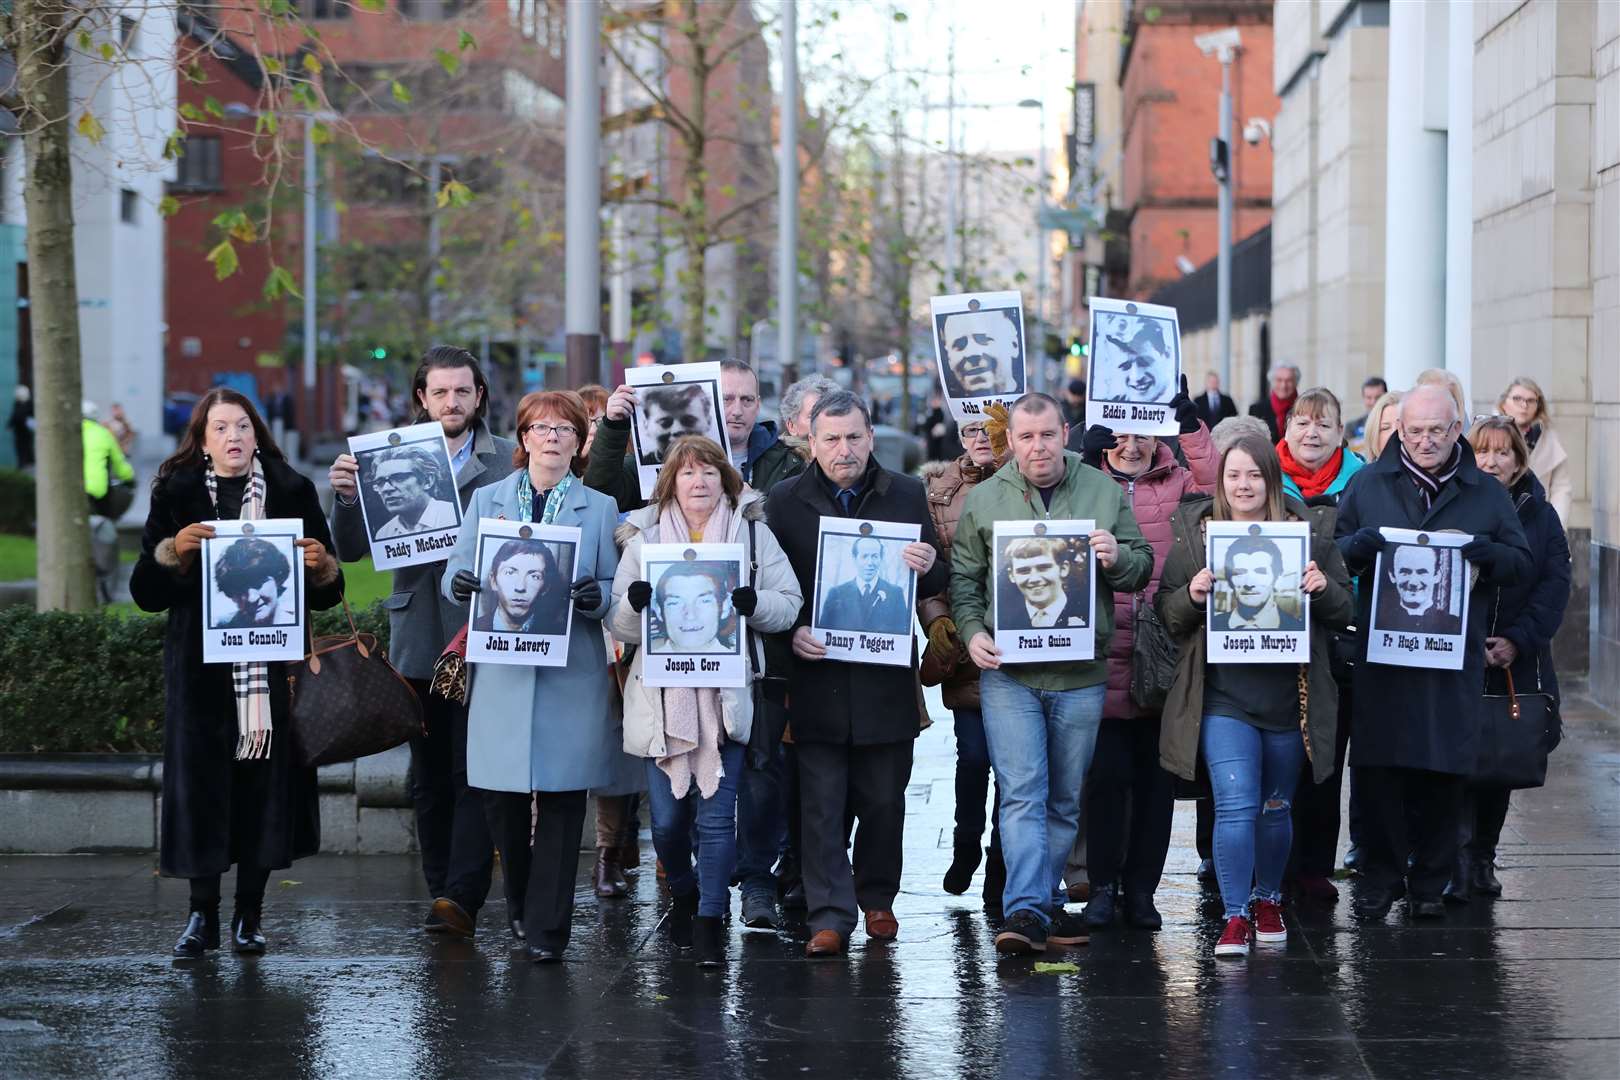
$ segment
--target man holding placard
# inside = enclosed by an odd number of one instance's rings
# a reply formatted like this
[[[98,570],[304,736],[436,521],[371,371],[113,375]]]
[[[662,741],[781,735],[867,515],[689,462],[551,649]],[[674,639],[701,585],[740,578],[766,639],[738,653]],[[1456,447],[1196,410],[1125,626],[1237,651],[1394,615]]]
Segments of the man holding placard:
[[[1478,752],[1485,664],[1486,604],[1461,605],[1455,635],[1381,626],[1374,594],[1405,586],[1407,612],[1422,618],[1434,602],[1434,570],[1455,551],[1460,555],[1451,588],[1466,593],[1472,567],[1483,584],[1510,585],[1531,569],[1531,555],[1507,490],[1476,467],[1454,399],[1445,387],[1417,386],[1401,401],[1396,432],[1378,459],[1355,475],[1341,497],[1336,537],[1349,570],[1361,577],[1357,600],[1365,662],[1355,666],[1353,731],[1350,758],[1366,820],[1356,914],[1381,920],[1396,900],[1408,895],[1412,916],[1442,917],[1441,896],[1454,864],[1462,792]],[[1444,547],[1429,558],[1396,544]]]
[[[425,734],[411,740],[412,790],[424,876],[435,902],[425,927],[428,931],[470,935],[491,883],[493,843],[479,797],[467,790],[465,762],[466,706],[429,693],[429,681],[438,656],[466,622],[464,611],[441,595],[440,583],[449,547],[431,553],[438,557],[395,568],[391,595],[384,600],[390,619],[389,660],[411,683],[423,705]],[[460,505],[467,506],[475,490],[509,476],[516,443],[492,434],[487,425],[488,387],[476,359],[464,349],[440,344],[426,351],[415,374],[416,424],[436,424],[443,434],[433,441],[446,448]],[[389,447],[386,433],[377,434],[386,448],[375,451],[369,478],[383,515],[375,535],[386,543],[396,521],[417,530],[455,507],[427,495],[434,487],[429,455],[403,453],[417,448],[406,440]],[[345,452],[335,460],[328,474],[335,496],[331,525],[337,554],[343,561],[357,561],[371,552],[360,487],[361,466],[356,456]]]
[[[906,786],[910,778],[914,740],[920,730],[914,652],[908,631],[898,641],[914,655],[905,666],[885,662],[888,652],[871,663],[831,658],[835,637],[864,635],[811,631],[815,606],[806,602],[796,621],[791,644],[797,661],[789,682],[790,723],[801,776],[803,881],[812,936],[807,956],[834,956],[843,952],[862,910],[869,938],[891,941],[899,930],[891,908],[900,883]],[[925,596],[940,593],[948,580],[945,566],[937,560],[936,536],[920,481],[885,469],[872,457],[872,428],[867,406],[847,390],[831,390],[820,396],[811,414],[810,440],[814,463],[802,475],[778,484],[768,496],[767,519],[773,534],[780,539],[806,598],[815,596],[823,549],[841,548],[847,557],[849,542],[834,537],[823,543],[825,525],[838,524],[860,535],[898,534],[903,529],[920,538],[899,543],[901,561]],[[847,855],[848,817],[857,818],[853,870]],[[901,539],[898,535],[884,535],[885,544]]]
[[[1056,400],[1033,392],[1013,403],[1007,428],[1013,460],[968,495],[953,544],[950,606],[972,658],[981,671],[980,687],[989,753],[1000,791],[1000,831],[1008,877],[1002,902],[1006,921],[995,942],[999,952],[1012,955],[1044,951],[1048,944],[1077,945],[1088,941],[1084,923],[1064,912],[1063,867],[1076,837],[1083,786],[1100,722],[1107,676],[1106,651],[1112,628],[1113,590],[1133,592],[1148,584],[1154,558],[1120,486],[1064,448],[1068,431]],[[1039,550],[1058,562],[1057,580],[1089,577],[1088,625],[1006,636],[1000,616],[1010,605],[1000,602],[996,625],[989,624],[993,592],[1001,591],[996,562],[1002,556],[1007,588],[1024,597],[1011,610],[1029,612],[1028,593],[1016,577],[1020,565],[1032,579]],[[1070,553],[1072,537],[1084,543],[1091,566],[1077,572],[1083,563]],[[1021,531],[1032,538],[1054,537],[1042,545],[1007,542]],[[1043,601],[1050,589],[1031,583],[1036,600]]]

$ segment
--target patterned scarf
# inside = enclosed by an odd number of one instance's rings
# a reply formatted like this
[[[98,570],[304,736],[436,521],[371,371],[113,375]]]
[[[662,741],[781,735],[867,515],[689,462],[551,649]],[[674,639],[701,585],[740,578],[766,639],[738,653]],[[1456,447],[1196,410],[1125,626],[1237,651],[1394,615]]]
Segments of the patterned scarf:
[[[238,738],[235,760],[269,759],[272,731],[268,663],[263,661],[232,663],[233,685],[236,703]],[[261,461],[256,451],[251,462],[251,474],[244,490],[239,516],[239,520],[259,520],[265,517],[266,486]],[[218,481],[211,459],[205,458],[205,486],[212,505],[218,513]]]
[[[1432,509],[1433,503],[1445,484],[1454,478],[1461,465],[1461,444],[1455,444],[1450,459],[1434,474],[1420,467],[1410,456],[1405,446],[1402,442],[1399,446],[1400,461],[1415,485],[1424,504],[1425,511]]]
[[[553,524],[574,481],[572,472],[565,474],[562,480],[547,493],[540,524]],[[533,521],[533,507],[534,489],[527,468],[520,473],[517,492],[518,502],[518,521]]]
[[[666,754],[657,759],[657,765],[669,778],[673,796],[677,799],[685,797],[695,779],[700,797],[707,799],[714,795],[724,771],[720,749],[724,739],[720,691],[714,688],[674,687],[663,689]],[[672,498],[662,508],[659,516],[658,537],[660,543],[690,543],[700,531],[692,527]],[[728,499],[722,496],[706,522],[701,524],[701,535],[724,543],[731,534],[732,510]]]

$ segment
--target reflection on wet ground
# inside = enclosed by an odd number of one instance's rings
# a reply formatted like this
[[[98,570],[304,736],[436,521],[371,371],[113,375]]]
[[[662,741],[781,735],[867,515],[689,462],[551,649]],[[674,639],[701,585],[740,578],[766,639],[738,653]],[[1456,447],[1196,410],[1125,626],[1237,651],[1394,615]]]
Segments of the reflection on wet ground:
[[[730,966],[722,973],[702,971],[672,953],[656,927],[661,904],[648,841],[632,899],[597,902],[582,855],[574,943],[563,966],[533,967],[511,951],[497,900],[476,943],[437,941],[416,930],[426,909],[415,860],[395,857],[320,857],[273,876],[265,916],[272,952],[254,961],[223,954],[180,968],[165,957],[186,910],[185,883],[156,878],[152,857],[0,858],[0,1075],[39,1077],[405,1077],[539,1075],[594,1077],[890,1076],[1327,1077],[1620,1077],[1620,735],[1592,711],[1572,707],[1548,788],[1517,796],[1500,857],[1506,898],[1449,912],[1444,923],[1409,925],[1400,906],[1382,926],[1353,925],[1346,894],[1335,908],[1289,910],[1290,940],[1237,963],[1211,958],[1220,905],[1195,882],[1190,803],[1178,807],[1176,840],[1159,898],[1164,931],[1099,933],[1090,948],[1045,956],[1077,965],[1077,973],[1038,974],[1030,961],[997,961],[976,893],[951,898],[938,885],[949,859],[953,750],[948,723],[938,724],[920,740],[910,803],[900,941],[886,946],[856,937],[846,961],[804,961],[802,925],[778,935],[730,930]]]

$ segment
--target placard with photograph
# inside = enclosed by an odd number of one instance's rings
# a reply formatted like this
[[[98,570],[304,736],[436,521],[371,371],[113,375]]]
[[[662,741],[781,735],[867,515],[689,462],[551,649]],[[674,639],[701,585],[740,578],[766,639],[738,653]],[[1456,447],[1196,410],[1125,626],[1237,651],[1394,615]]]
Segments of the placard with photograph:
[[[1086,425],[1103,425],[1117,434],[1171,435],[1179,433],[1179,424],[1169,403],[1179,390],[1182,363],[1178,316],[1175,308],[1093,296],[1089,299],[1091,324],[1087,389]]]
[[[570,593],[581,534],[579,527],[536,524],[505,519],[479,518],[475,558],[480,589],[473,598],[467,647],[467,661],[553,667],[566,666],[573,609]]]
[[[642,576],[653,587],[653,598],[642,614],[642,639],[645,644],[643,679],[646,686],[665,687],[740,688],[748,685],[744,619],[732,608],[732,593],[743,581],[745,552],[742,544],[721,543],[647,544],[641,548]]]
[[[1004,664],[1095,659],[1095,588],[1089,535],[1096,528],[1094,520],[1057,520],[995,522],[993,529],[992,571],[995,642]]]
[[[347,444],[358,463],[360,500],[375,569],[386,570],[445,560],[456,543],[462,516],[454,471],[442,425],[432,422],[350,437]]]
[[[1379,530],[1385,541],[1375,563],[1367,653],[1367,662],[1401,666],[1459,670],[1463,669],[1471,578],[1469,566],[1459,550],[1473,539],[1470,534],[1385,528]]]
[[[297,542],[302,536],[303,522],[298,518],[210,521],[216,535],[203,539],[201,549],[204,616],[204,663],[301,660],[305,655],[305,609],[303,561]]]
[[[1024,392],[1026,377],[1026,346],[1021,293],[1014,290],[930,297],[930,309],[937,364],[943,389],[953,416],[959,424],[982,418],[984,407],[998,403],[1009,406]]]
[[[1206,525],[1206,564],[1215,578],[1206,603],[1207,660],[1211,663],[1308,663],[1310,659],[1309,622],[1309,598],[1302,585],[1310,544],[1309,523],[1294,521],[1239,522],[1211,520]]]
[[[722,412],[719,362],[658,365],[626,368],[626,383],[638,391],[632,431],[642,498],[650,498],[665,456],[675,438],[688,434],[705,435],[725,448],[727,443],[722,430]]]
[[[835,517],[821,517],[818,536],[815,599],[811,623],[812,634],[827,648],[827,658],[858,662],[910,666],[913,624],[913,608],[916,574],[901,558],[905,545],[920,540],[920,525]]]

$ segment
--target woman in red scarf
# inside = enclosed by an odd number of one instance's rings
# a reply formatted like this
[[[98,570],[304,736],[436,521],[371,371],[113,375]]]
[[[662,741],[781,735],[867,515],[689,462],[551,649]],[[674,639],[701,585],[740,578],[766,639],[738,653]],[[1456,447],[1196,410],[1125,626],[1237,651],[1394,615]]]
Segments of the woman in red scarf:
[[[1270,390],[1266,399],[1257,402],[1250,407],[1249,413],[1266,424],[1274,442],[1284,436],[1288,416],[1296,400],[1299,376],[1299,369],[1291,365],[1277,365],[1270,369],[1269,380]]]

